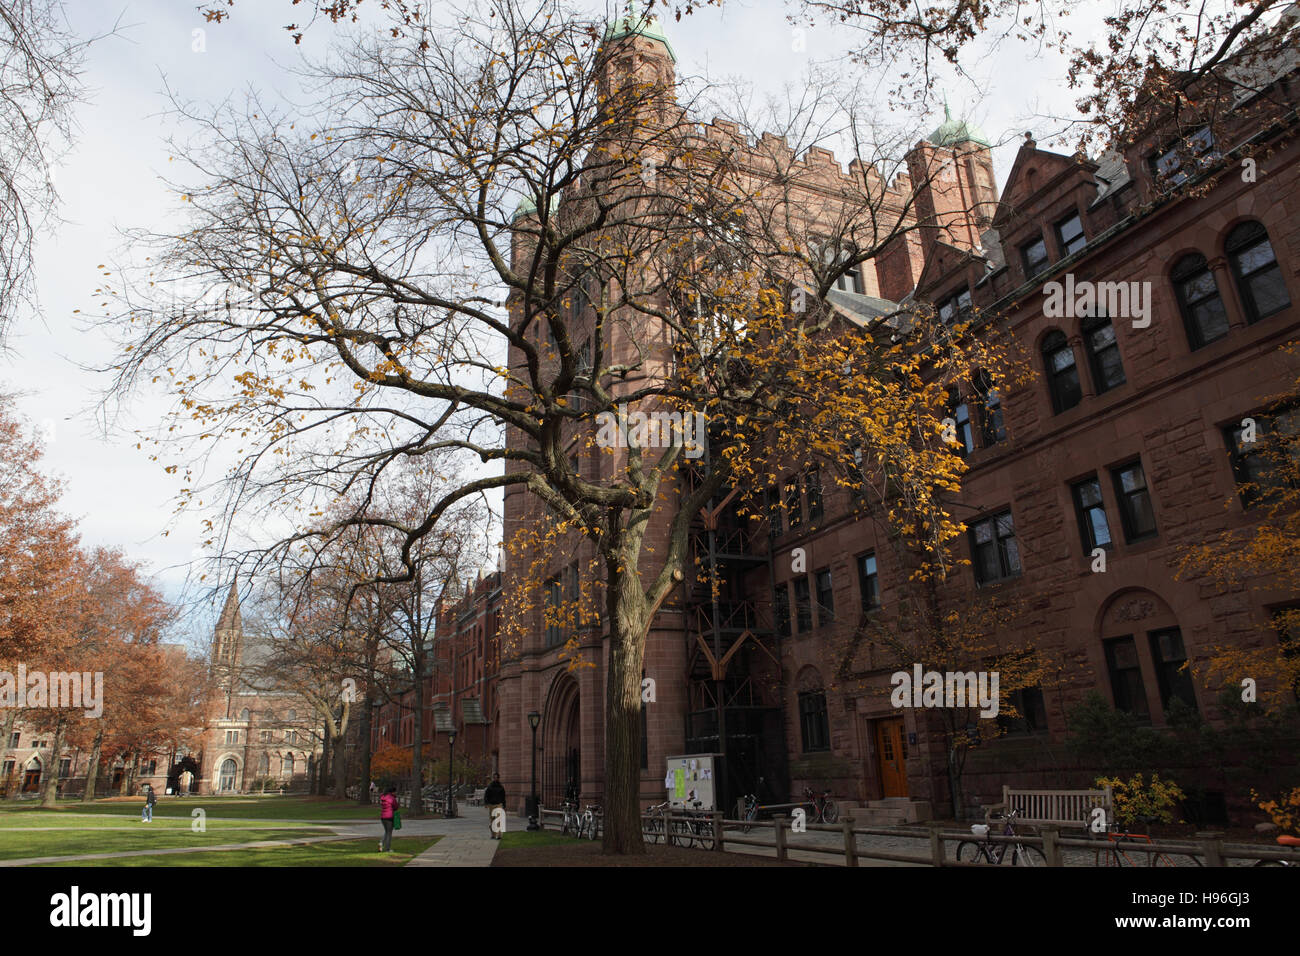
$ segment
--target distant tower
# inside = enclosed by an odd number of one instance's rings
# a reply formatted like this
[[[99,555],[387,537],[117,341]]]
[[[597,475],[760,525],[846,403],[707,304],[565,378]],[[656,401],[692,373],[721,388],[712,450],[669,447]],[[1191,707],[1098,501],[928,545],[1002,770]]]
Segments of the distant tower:
[[[224,605],[215,629],[211,665],[212,672],[225,699],[225,710],[230,709],[242,653],[243,636],[242,621],[236,583],[232,582]]]
[[[998,196],[989,143],[984,134],[973,124],[953,118],[945,100],[943,123],[908,153],[906,158],[915,193],[915,215],[920,224],[926,255],[941,241],[965,250],[976,250],[981,244],[981,235],[990,228],[997,208]]]

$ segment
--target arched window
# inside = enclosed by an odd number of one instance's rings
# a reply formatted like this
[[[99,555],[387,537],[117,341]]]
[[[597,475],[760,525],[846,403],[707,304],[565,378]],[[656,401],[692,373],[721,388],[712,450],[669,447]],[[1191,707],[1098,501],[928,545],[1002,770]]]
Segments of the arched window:
[[[295,762],[293,754],[288,754],[284,756],[282,763],[283,765],[283,775],[291,778],[294,773],[294,766]]]
[[[1225,248],[1248,321],[1252,323],[1281,311],[1290,305],[1289,296],[1265,227],[1257,221],[1248,221],[1237,226],[1228,235]]]
[[[957,386],[948,388],[946,413],[954,423],[953,441],[952,448],[959,455],[964,457],[975,449],[975,443],[969,404],[963,400]]]
[[[240,712],[240,721],[248,721],[250,717],[250,713],[249,709],[245,708]]]
[[[1193,351],[1226,336],[1229,329],[1227,316],[1216,282],[1204,256],[1193,252],[1179,260],[1171,271],[1171,276],[1191,347]]]
[[[237,765],[233,758],[227,758],[221,765],[219,784],[220,791],[232,791],[236,788]]]
[[[1098,395],[1127,382],[1113,326],[1108,316],[1100,315],[1085,319],[1082,325],[1083,338],[1096,391]]]
[[[1064,334],[1060,330],[1052,331],[1043,341],[1042,350],[1045,371],[1048,380],[1054,412],[1061,413],[1075,406],[1081,401],[1082,395],[1074,353]]]

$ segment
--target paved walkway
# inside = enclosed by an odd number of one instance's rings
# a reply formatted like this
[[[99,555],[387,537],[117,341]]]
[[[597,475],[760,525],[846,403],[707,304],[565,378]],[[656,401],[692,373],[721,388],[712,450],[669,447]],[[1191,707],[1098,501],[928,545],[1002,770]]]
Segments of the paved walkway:
[[[407,867],[487,867],[491,865],[500,841],[492,838],[488,826],[489,820],[486,807],[457,806],[459,817],[449,820],[426,821],[440,825],[439,832],[444,833],[441,840],[406,864]],[[524,823],[517,818],[508,818],[507,827],[516,822]],[[406,833],[405,824],[402,833]]]

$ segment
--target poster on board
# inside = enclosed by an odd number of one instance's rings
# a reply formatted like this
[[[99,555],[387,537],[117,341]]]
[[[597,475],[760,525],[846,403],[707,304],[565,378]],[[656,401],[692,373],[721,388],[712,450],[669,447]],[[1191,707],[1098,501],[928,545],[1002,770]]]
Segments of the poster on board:
[[[709,753],[668,756],[665,784],[670,805],[675,808],[715,810],[715,760],[720,754]]]

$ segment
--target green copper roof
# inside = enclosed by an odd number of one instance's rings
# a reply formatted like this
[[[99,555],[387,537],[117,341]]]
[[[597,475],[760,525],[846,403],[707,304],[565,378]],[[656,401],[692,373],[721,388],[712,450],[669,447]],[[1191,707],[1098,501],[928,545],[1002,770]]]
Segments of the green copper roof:
[[[945,121],[927,138],[930,142],[938,146],[948,147],[964,142],[970,141],[987,148],[992,146],[985,135],[978,127],[963,120],[953,120],[947,102],[944,103]]]
[[[604,38],[606,41],[619,39],[631,35],[637,35],[660,42],[664,45],[672,61],[676,62],[675,53],[664,32],[658,17],[645,15],[641,13],[635,0],[630,1],[627,14],[612,21],[607,27]]]
[[[516,220],[522,216],[532,214],[537,211],[536,203],[531,195],[525,195],[519,203],[512,217],[512,221]],[[553,194],[550,200],[550,210],[553,215],[558,205],[559,195]]]

